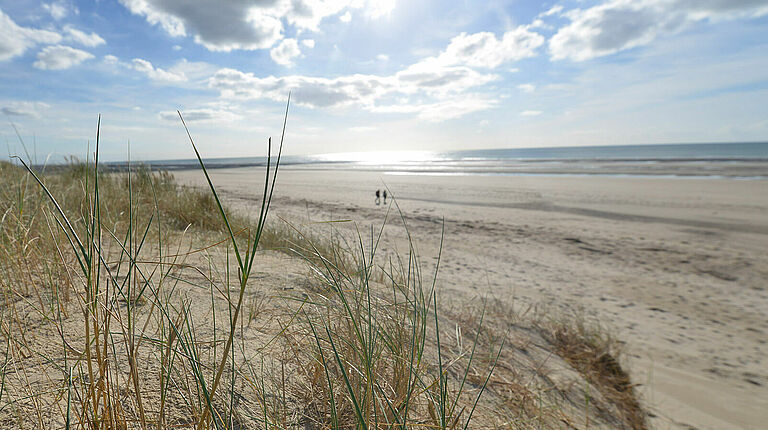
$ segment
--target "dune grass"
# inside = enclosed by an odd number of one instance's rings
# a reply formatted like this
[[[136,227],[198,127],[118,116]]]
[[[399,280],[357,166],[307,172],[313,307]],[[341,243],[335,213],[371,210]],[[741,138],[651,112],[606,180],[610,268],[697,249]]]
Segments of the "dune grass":
[[[179,185],[171,174],[132,164],[127,171],[107,173],[100,167],[98,130],[94,156],[49,168],[32,168],[29,158],[0,163],[0,279],[0,428],[128,429],[377,428],[423,429],[608,427],[643,429],[647,422],[628,375],[619,367],[619,342],[585,317],[515,308],[514,302],[491,299],[459,304],[444,299],[437,286],[443,240],[427,274],[402,212],[394,212],[406,236],[407,250],[390,258],[379,254],[386,226],[347,229],[345,234],[308,231],[269,216],[283,139],[273,157],[270,140],[264,183],[253,198],[261,204],[247,215],[230,210],[217,192],[190,133],[183,125],[209,187],[206,191]],[[304,273],[300,278],[288,276],[290,271]]]
[[[621,405],[620,409],[623,420],[630,428],[640,429],[647,426],[645,413],[634,391],[634,386],[628,374],[621,366],[617,358],[621,356],[623,344],[614,337],[611,332],[600,325],[598,321],[591,320],[580,312],[566,318],[562,317],[542,319],[537,325],[555,348],[558,354],[576,369],[583,374],[586,379],[593,382],[595,387],[613,404]],[[589,402],[589,396],[585,396],[585,402]]]
[[[442,347],[436,272],[425,276],[413,245],[405,256],[384,266],[375,263],[380,230],[364,240],[361,232],[354,247],[307,234],[288,225],[267,222],[281,151],[267,165],[257,219],[231,212],[220,199],[188,130],[189,139],[211,188],[206,192],[179,186],[170,174],[133,166],[125,173],[106,174],[99,168],[99,131],[93,159],[75,161],[50,173],[31,167],[26,159],[0,163],[0,281],[0,428],[126,429],[131,428],[467,428],[501,351],[499,343],[481,362],[476,360],[475,347],[449,359]],[[310,286],[302,294],[271,296],[280,306],[253,299],[260,253],[275,248],[304,260],[311,269]],[[477,373],[480,362],[484,379],[471,384],[467,375]],[[279,310],[286,318],[273,318]]]

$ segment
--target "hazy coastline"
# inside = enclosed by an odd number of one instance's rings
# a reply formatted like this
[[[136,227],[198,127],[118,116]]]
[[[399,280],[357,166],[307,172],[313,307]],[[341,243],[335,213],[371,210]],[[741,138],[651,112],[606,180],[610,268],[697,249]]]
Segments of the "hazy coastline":
[[[387,151],[364,153],[339,153],[281,157],[281,164],[287,168],[311,171],[362,171],[393,175],[473,176],[530,176],[534,175],[557,176],[663,177],[755,179],[768,178],[768,143],[748,143],[583,147],[500,149],[439,152],[425,151]],[[236,158],[212,158],[204,160],[208,169],[228,169],[266,166],[267,157],[240,157]],[[200,168],[195,159],[134,162],[158,170],[176,171]],[[105,163],[106,169],[123,170],[128,169],[128,162]]]

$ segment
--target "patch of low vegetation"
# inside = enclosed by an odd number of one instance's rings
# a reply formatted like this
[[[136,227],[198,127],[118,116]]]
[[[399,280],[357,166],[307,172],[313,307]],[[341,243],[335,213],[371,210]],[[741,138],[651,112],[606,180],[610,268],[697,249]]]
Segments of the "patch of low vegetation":
[[[646,414],[640,404],[629,375],[622,367],[618,361],[622,354],[623,344],[612,336],[610,332],[601,326],[598,321],[589,318],[582,313],[577,313],[566,318],[554,319],[550,317],[537,324],[549,341],[554,345],[556,352],[577,370],[612,404],[618,406],[622,422],[627,428],[640,429],[647,428]],[[598,413],[611,415],[614,411],[602,409],[597,405]]]
[[[24,168],[25,162],[0,162],[0,307],[0,428],[70,428],[83,429],[174,428],[219,429],[282,428],[481,428],[644,427],[643,415],[628,379],[607,344],[593,341],[581,327],[537,325],[531,313],[495,300],[456,304],[439,292],[436,272],[425,273],[413,243],[406,253],[385,262],[376,255],[384,227],[350,241],[304,232],[284,222],[267,222],[280,153],[267,168],[260,206],[251,215],[229,211],[211,183],[209,191],[180,186],[170,174],[136,166],[124,173],[105,173],[94,160],[78,161],[53,169]]]

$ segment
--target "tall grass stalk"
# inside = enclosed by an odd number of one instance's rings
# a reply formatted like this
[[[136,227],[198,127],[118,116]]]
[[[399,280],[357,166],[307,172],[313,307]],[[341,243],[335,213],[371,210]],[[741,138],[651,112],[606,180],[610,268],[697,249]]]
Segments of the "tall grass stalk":
[[[219,364],[210,390],[210,394],[206,395],[207,399],[214,397],[229,356],[237,326],[237,323],[241,309],[244,295],[253,266],[254,257],[264,228],[275,185],[281,157],[290,103],[290,95],[289,93],[278,152],[270,188],[271,145],[272,147],[271,137],[268,141],[268,148],[264,188],[259,216],[254,237],[246,245],[245,254],[241,255],[233,229],[201,156],[197,148],[180,111],[177,112],[183,125],[217,205],[220,215],[227,228],[238,266],[239,289],[237,302],[230,318],[229,332],[220,364]],[[201,430],[209,415],[213,411],[213,407],[209,400],[207,407],[197,429]]]

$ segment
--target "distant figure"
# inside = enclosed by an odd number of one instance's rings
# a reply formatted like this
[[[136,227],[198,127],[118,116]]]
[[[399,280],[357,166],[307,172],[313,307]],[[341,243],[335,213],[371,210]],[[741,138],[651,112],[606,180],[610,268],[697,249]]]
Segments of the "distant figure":
[[[387,203],[387,192],[385,189],[383,192],[383,204],[386,205]]]
[[[380,205],[380,190],[377,189],[375,193],[375,203],[376,205]]]

